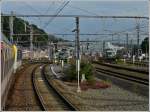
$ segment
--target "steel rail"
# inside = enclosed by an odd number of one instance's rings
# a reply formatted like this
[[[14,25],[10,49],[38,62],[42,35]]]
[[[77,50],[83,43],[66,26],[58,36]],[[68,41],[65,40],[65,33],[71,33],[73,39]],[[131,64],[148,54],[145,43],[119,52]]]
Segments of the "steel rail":
[[[113,68],[122,69],[134,72],[142,73],[148,75],[149,71],[143,70],[142,69],[130,68],[117,65],[110,64],[97,62],[98,61],[94,61],[91,63],[100,65]]]
[[[44,102],[42,98],[39,93],[38,89],[35,83],[36,83],[35,80],[35,72],[38,67],[42,65],[39,65],[35,67],[32,72],[32,76],[31,80],[32,80],[33,89],[35,93],[39,103],[42,110],[45,111],[47,110],[44,104]]]
[[[114,76],[114,77],[123,79],[127,80],[141,84],[148,86],[149,84],[149,83],[148,79],[144,79],[137,77],[132,76],[121,73],[114,72],[107,70],[99,68],[96,68],[96,71],[99,72],[112,76]]]
[[[50,90],[50,87],[54,93],[60,98],[60,101],[61,99],[64,103],[69,109],[75,111],[73,110],[77,110],[69,101],[58,92],[55,88],[55,87],[52,86],[49,82],[46,76],[45,75],[45,69],[46,65],[45,64],[41,64],[43,65],[40,65],[34,68],[33,72],[32,73],[32,81],[34,89],[35,92],[40,104],[41,109],[45,111],[48,111],[48,108],[46,107],[47,105],[43,99],[41,94],[38,88],[38,84],[37,86],[36,81],[35,73],[36,69],[40,66],[42,66],[41,73],[42,76],[43,74],[44,80],[48,86]]]
[[[67,99],[58,91],[59,90],[55,88],[57,87],[54,87],[48,79],[48,78],[45,72],[45,69],[47,65],[45,65],[42,69],[42,73],[44,77],[44,78],[49,86],[50,87],[55,91],[55,92],[64,102],[65,103],[71,108],[71,110],[76,111],[80,110],[76,107]]]

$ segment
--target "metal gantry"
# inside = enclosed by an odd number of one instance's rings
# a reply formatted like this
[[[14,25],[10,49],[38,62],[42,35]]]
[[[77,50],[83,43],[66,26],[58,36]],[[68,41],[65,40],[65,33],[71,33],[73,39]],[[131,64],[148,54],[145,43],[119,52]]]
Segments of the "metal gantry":
[[[110,36],[114,36],[115,35],[114,33],[81,33],[78,35],[87,36],[87,35],[110,35]],[[77,35],[72,33],[52,33],[52,34],[37,34],[37,33],[32,34],[36,36],[40,36],[40,35]],[[24,35],[30,35],[30,34],[24,34],[22,33],[22,34],[13,34],[13,36],[24,36]],[[141,35],[148,35],[148,33],[140,33]],[[128,34],[128,35],[137,35],[137,34]],[[126,33],[123,34],[126,35]],[[117,35],[117,34],[116,34]]]
[[[50,15],[46,14],[48,15],[44,14],[43,15],[41,14],[29,14],[31,15],[27,14],[15,14],[17,15],[13,15],[13,16],[18,17],[64,17],[73,18],[71,17],[76,18],[76,17],[83,18],[121,18],[119,19],[123,18],[121,19],[125,18],[123,19],[128,18],[132,18],[130,19],[134,18],[133,19],[139,18],[137,19],[149,19],[149,17],[143,16],[98,16],[84,15]],[[1,16],[11,16],[10,14],[1,14]]]

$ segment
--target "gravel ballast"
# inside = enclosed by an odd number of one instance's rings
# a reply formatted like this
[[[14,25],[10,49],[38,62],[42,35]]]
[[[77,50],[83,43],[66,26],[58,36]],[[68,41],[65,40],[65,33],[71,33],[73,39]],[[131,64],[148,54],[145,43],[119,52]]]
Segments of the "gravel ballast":
[[[72,103],[73,104],[79,108],[79,110],[88,111],[86,110],[92,111],[96,110],[103,111],[112,111],[116,110],[121,111],[148,111],[149,109],[149,98],[144,96],[141,96],[135,93],[133,93],[124,89],[123,89],[116,85],[112,84],[110,85],[112,86],[106,89],[88,89],[87,91],[83,91],[79,93],[76,92],[77,88],[77,83],[75,82],[65,82],[58,79],[51,80],[55,86],[65,97],[69,99]],[[52,73],[49,66],[47,66],[46,69],[46,71],[48,75],[52,75]],[[58,66],[56,70],[55,68],[56,66],[55,64],[54,70],[57,74],[57,71],[60,71]]]

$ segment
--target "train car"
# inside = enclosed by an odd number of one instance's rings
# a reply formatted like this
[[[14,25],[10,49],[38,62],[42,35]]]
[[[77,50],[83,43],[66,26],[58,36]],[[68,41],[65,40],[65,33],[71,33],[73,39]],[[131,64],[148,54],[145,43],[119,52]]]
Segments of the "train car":
[[[13,77],[13,73],[15,72],[18,67],[18,66],[17,62],[18,63],[17,57],[19,58],[17,54],[17,48],[16,46],[11,44],[3,34],[1,34],[1,107],[4,108],[5,102],[7,98],[7,96],[10,86],[12,82]],[[19,66],[21,66],[21,62],[20,64]]]
[[[110,63],[114,63],[116,58],[116,51],[115,51],[112,49],[105,49],[104,56],[104,61]]]
[[[20,48],[15,45],[13,45],[13,51],[15,52],[14,59],[14,74],[18,68],[22,65],[22,52]]]

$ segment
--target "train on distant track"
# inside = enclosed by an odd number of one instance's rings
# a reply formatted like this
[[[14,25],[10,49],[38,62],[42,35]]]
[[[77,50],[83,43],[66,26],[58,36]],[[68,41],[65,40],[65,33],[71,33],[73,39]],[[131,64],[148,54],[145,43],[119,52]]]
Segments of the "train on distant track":
[[[105,49],[103,56],[103,59],[105,62],[114,63],[116,59],[116,51],[115,51],[112,49]]]
[[[16,71],[22,64],[22,53],[21,49],[20,49],[15,45],[14,45],[8,41],[8,40],[5,36],[5,35],[1,33],[1,100],[2,98],[1,102],[1,106],[3,109],[6,101],[6,100],[9,89],[12,82],[13,76]]]

